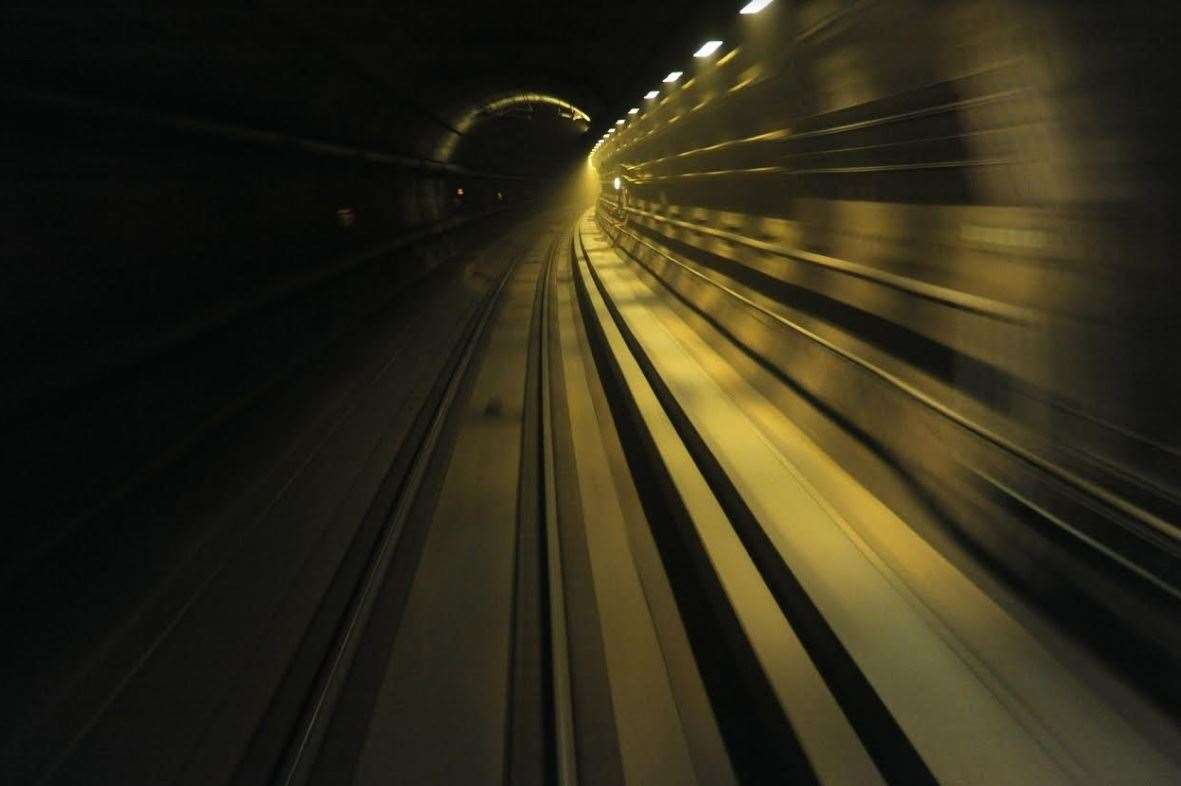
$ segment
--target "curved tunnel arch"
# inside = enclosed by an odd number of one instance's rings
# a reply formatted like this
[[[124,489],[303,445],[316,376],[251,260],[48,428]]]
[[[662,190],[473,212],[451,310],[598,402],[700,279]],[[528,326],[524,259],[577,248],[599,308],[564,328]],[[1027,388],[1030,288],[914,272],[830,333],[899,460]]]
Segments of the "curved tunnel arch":
[[[440,134],[432,156],[443,161],[451,161],[461,146],[464,137],[474,134],[482,124],[510,115],[518,108],[533,110],[537,107],[552,108],[559,118],[568,120],[581,133],[585,133],[591,121],[591,116],[573,103],[550,93],[525,90],[504,90],[466,102],[466,107],[450,112],[449,120],[456,133],[444,132]]]
[[[473,123],[483,117],[509,111],[519,106],[532,107],[538,104],[545,104],[557,107],[564,118],[568,117],[571,121],[588,123],[592,120],[588,114],[569,102],[550,94],[526,92],[522,93],[511,93],[487,100],[476,112],[476,117],[470,119]]]

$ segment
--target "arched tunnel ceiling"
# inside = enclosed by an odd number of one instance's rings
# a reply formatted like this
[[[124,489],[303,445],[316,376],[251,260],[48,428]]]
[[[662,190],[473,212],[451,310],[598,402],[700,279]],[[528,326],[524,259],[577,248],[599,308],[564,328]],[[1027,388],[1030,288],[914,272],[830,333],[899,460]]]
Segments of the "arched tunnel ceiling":
[[[268,4],[249,11],[234,11],[193,3],[148,10],[102,8],[62,11],[27,8],[10,14],[14,45],[0,56],[0,66],[50,90],[61,89],[130,106],[175,111],[200,118],[363,147],[444,159],[462,146],[446,138],[494,99],[537,92],[576,106],[592,118],[591,132],[605,128],[674,57],[682,61],[698,37],[709,34],[711,17],[732,19],[737,6],[705,3],[559,2],[471,3],[458,0],[413,4],[384,2],[353,9],[323,4]],[[580,151],[590,146],[591,134],[573,142]],[[496,166],[496,161],[472,161],[476,166]]]

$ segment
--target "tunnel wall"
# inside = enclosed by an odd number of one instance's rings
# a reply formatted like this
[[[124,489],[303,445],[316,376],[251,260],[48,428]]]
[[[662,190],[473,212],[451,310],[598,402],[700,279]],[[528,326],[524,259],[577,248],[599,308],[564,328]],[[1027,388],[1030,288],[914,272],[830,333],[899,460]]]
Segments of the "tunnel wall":
[[[1166,297],[1172,229],[1157,220],[1164,173],[1156,168],[1162,136],[1160,59],[1121,45],[1152,24],[1147,18],[1035,4],[813,3],[775,5],[731,29],[717,57],[688,66],[684,77],[608,138],[593,157],[604,183],[597,218],[619,247],[699,319],[730,334],[729,358],[745,373],[779,380],[762,391],[947,553],[969,554],[1069,622],[1080,636],[1111,625],[1130,633],[1106,654],[1140,675],[1174,669],[1169,654],[1180,642],[1175,612],[1181,465],[1173,407],[1178,388],[1176,310]]]
[[[473,140],[462,163],[431,158],[459,135],[451,115],[481,103],[483,93],[430,105],[412,95],[409,85],[375,74],[293,15],[171,10],[28,10],[7,15],[0,78],[6,106],[2,293],[5,382],[0,398],[0,439],[21,449],[5,451],[3,471],[11,489],[0,579],[14,578],[118,497],[132,492],[377,311],[444,261],[456,259],[527,213],[531,193],[510,147]]]

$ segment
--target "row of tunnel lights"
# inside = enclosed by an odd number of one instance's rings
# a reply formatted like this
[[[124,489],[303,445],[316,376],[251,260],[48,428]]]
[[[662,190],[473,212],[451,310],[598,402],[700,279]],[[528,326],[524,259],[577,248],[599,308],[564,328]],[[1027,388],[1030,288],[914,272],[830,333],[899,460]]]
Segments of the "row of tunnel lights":
[[[708,58],[721,48],[724,42],[720,40],[708,40],[693,54],[695,58]],[[750,0],[738,12],[743,15],[757,14],[769,6],[774,0]],[[608,129],[592,148],[591,155],[621,126],[625,124],[626,118],[616,120],[615,126]],[[672,71],[662,81],[667,84],[675,84],[683,75],[683,71]],[[653,100],[659,96],[659,89],[654,89],[645,94],[644,100]],[[630,117],[639,113],[639,107],[633,107],[626,112]],[[620,189],[619,178],[615,178],[614,188]]]

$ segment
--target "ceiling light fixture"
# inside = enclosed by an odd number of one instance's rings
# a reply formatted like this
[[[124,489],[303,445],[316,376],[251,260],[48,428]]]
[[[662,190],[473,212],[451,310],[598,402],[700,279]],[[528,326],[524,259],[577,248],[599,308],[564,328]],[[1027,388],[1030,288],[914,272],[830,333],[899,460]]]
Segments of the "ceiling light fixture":
[[[694,58],[703,58],[708,57],[713,54],[722,46],[723,42],[719,40],[710,40],[701,46],[694,54]]]
[[[673,83],[680,79],[684,72],[678,71],[674,71],[664,78],[663,83]]]
[[[750,0],[745,6],[740,9],[739,13],[745,15],[757,14],[771,4],[772,0]]]

